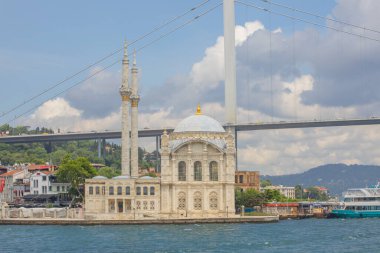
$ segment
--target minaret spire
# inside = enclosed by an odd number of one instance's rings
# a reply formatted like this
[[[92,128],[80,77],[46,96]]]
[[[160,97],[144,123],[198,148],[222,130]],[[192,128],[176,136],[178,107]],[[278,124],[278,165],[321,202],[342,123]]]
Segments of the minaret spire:
[[[129,87],[129,63],[127,47],[127,43],[125,40],[124,47],[124,54],[122,62],[122,83],[120,89],[120,93],[122,100],[121,110],[122,118],[122,127],[121,125],[122,133],[122,151],[121,155],[122,161],[121,160],[122,171],[122,175],[130,175],[130,151],[129,153],[130,145],[130,123],[129,119],[130,101],[131,91]]]
[[[136,53],[134,50],[133,59],[133,64],[131,72],[132,72],[131,98],[131,176],[134,177],[138,177],[138,105],[140,98],[138,94],[138,77],[137,79],[138,70],[136,66]]]

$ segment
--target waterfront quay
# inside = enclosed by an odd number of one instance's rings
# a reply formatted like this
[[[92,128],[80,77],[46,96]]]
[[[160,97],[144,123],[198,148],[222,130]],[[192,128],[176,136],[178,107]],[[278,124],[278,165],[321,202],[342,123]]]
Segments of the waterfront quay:
[[[95,220],[73,219],[25,219],[21,218],[9,219],[0,219],[0,225],[153,225],[153,224],[157,225],[161,224],[165,225],[170,224],[199,224],[206,223],[210,224],[225,223],[273,223],[279,221],[279,216],[254,216],[252,217],[243,217],[221,218],[207,218],[203,219],[199,218],[195,219],[163,219],[159,220],[155,219],[129,220]]]

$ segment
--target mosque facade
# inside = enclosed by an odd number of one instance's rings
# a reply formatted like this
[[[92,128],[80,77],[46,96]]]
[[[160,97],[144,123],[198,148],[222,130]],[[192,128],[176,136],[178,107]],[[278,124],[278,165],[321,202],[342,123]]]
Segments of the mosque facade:
[[[122,102],[121,110],[122,118],[122,175],[110,179],[100,176],[85,180],[85,215],[87,219],[112,219],[116,220],[131,219],[150,219],[203,218],[231,217],[235,216],[235,201],[234,186],[235,182],[236,150],[234,137],[232,133],[227,131],[215,119],[202,114],[199,104],[195,114],[186,118],[179,123],[172,133],[163,132],[161,139],[161,177],[157,178],[146,176],[138,177],[138,106],[139,100],[136,61],[134,54],[133,65],[130,71],[126,45],[125,45],[123,63],[123,76],[120,91]],[[131,85],[129,85],[129,76],[131,72]]]

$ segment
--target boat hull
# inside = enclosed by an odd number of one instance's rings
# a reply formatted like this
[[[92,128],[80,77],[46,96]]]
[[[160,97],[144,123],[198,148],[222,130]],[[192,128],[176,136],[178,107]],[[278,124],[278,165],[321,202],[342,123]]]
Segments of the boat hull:
[[[331,210],[333,211],[329,214],[329,218],[375,218],[380,217],[380,211],[363,211],[345,210]]]

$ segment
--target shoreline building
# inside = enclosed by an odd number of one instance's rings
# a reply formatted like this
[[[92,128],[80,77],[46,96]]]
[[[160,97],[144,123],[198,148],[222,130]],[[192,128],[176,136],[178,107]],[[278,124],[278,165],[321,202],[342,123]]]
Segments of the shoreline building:
[[[260,189],[260,175],[259,171],[236,171],[235,176],[235,189],[242,191],[245,191],[249,189],[253,189],[259,191]]]
[[[236,151],[234,135],[230,132],[226,132],[219,122],[203,114],[199,105],[195,114],[184,119],[178,124],[173,133],[164,132],[161,139],[161,178],[155,178],[147,176],[138,177],[138,105],[139,101],[136,60],[134,53],[133,65],[131,71],[132,84],[129,88],[129,63],[126,44],[124,50],[122,84],[120,90],[122,101],[122,175],[110,179],[100,176],[85,180],[85,219],[116,219],[114,220],[147,218],[154,219],[224,217],[235,217],[235,181]]]
[[[290,199],[295,199],[295,187],[292,187],[280,185],[270,185],[272,186],[267,186],[261,189],[264,191],[267,190],[276,190],[280,192],[281,194]]]

